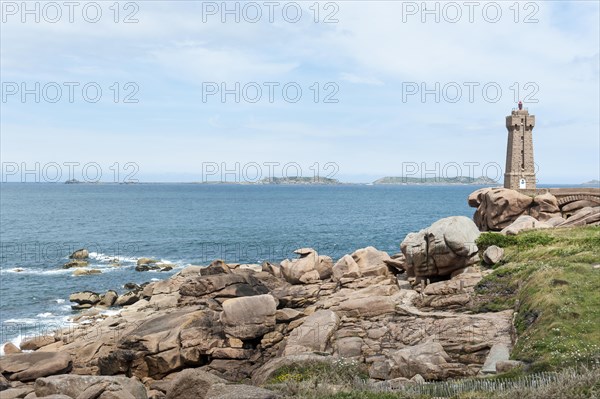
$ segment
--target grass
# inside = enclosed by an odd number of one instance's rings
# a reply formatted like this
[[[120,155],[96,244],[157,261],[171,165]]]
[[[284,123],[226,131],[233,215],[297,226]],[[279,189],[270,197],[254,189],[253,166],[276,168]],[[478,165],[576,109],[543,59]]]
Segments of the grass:
[[[299,368],[282,370],[271,382],[268,388],[278,391],[284,398],[309,399],[432,399],[437,398],[460,399],[512,399],[516,397],[520,399],[549,399],[560,398],[579,399],[600,397],[600,368],[566,369],[556,373],[547,373],[540,375],[522,375],[515,379],[509,380],[496,377],[492,378],[439,382],[428,384],[408,384],[397,390],[390,391],[369,383],[366,379],[354,378],[349,371],[353,370],[354,366],[344,369],[340,375],[335,373],[341,369],[335,366],[318,364],[318,367],[306,366]],[[277,381],[281,376],[290,375],[290,372],[301,377],[285,378],[284,382]]]
[[[516,308],[517,312],[515,323],[518,339],[511,358],[531,364],[530,371],[555,370],[583,362],[592,363],[600,361],[600,270],[591,266],[600,263],[600,227],[579,227],[567,229],[554,229],[527,232],[508,237],[495,233],[483,233],[478,241],[483,249],[493,244],[505,248],[505,263],[499,266],[476,286],[476,295],[472,310],[477,312],[494,311]]]

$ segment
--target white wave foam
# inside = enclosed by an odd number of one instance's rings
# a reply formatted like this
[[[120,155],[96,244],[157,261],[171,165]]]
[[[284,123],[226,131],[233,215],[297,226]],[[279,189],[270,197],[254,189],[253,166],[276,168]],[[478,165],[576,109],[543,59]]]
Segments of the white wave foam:
[[[101,314],[109,316],[113,316],[117,315],[121,313],[123,309],[111,309],[103,311],[102,310]]]
[[[36,273],[31,273],[33,274],[52,275],[70,274],[71,273],[73,272],[73,269],[57,269],[53,270],[43,270]]]
[[[46,313],[41,313],[36,315],[36,317],[41,318],[49,318],[55,316],[53,313],[49,312],[44,312]]]
[[[13,319],[8,319],[3,322],[3,324],[16,324],[35,325],[37,322],[37,320],[32,318],[15,318]]]
[[[2,269],[1,272],[4,273],[22,273],[27,271],[27,269],[18,267],[14,267],[16,268],[6,269]]]
[[[134,257],[122,256],[110,255],[102,253],[92,252],[90,253],[89,254],[89,258],[92,259],[107,263],[111,263],[115,261],[121,262],[136,263],[138,258]]]
[[[65,299],[62,299],[58,298],[60,299],[55,299],[54,302],[58,303],[56,304],[61,304],[65,303]]]
[[[21,268],[17,267],[17,268],[6,269],[2,269],[1,272],[2,274],[7,273],[21,274],[28,275],[45,275],[62,274],[66,274],[72,271],[69,269],[58,269],[50,270],[38,268]]]

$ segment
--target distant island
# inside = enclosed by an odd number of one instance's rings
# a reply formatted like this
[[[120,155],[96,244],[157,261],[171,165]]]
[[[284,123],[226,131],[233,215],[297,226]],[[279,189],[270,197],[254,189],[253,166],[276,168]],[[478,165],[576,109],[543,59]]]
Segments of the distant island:
[[[182,184],[231,185],[483,185],[494,186],[500,183],[490,178],[482,176],[475,178],[464,176],[450,178],[438,177],[440,176],[423,178],[417,177],[389,176],[378,179],[371,183],[352,183],[342,182],[338,179],[316,176],[307,177],[299,176],[290,176],[288,177],[269,177],[263,178],[257,181],[214,181],[192,182],[146,182],[128,181],[113,183],[115,182],[89,182],[72,179],[63,182],[67,184],[161,184],[178,183]],[[582,185],[593,185],[597,186],[599,182],[596,180],[586,183],[582,183]]]
[[[596,179],[583,183],[580,184],[583,185],[588,186],[592,186],[596,187],[600,186],[600,180],[595,180]]]
[[[488,177],[483,176],[475,178],[466,176],[460,176],[452,178],[434,177],[428,177],[424,178],[416,177],[408,177],[401,176],[397,177],[383,177],[373,182],[373,184],[408,185],[417,185],[421,184],[426,185],[448,185],[452,184],[463,185],[496,185],[498,182]]]
[[[277,178],[279,177],[264,178],[259,181],[258,184],[270,184],[293,185],[335,185],[342,184],[339,180],[330,178],[322,177],[309,177],[295,176],[293,177],[287,177]]]

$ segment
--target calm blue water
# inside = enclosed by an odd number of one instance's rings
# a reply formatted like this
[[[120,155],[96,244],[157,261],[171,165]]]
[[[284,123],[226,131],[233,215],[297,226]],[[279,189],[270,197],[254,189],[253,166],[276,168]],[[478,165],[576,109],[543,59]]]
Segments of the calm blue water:
[[[467,206],[467,197],[478,186],[246,186],[173,184],[100,185],[31,184],[0,184],[0,251],[0,321],[2,328],[0,344],[21,335],[62,326],[71,314],[68,298],[70,293],[83,290],[103,292],[109,289],[121,290],[125,282],[139,283],[167,277],[188,264],[206,264],[219,257],[229,262],[258,263],[264,260],[277,261],[293,256],[292,251],[300,247],[311,247],[336,259],[359,248],[372,245],[391,254],[399,251],[399,244],[409,232],[421,229],[443,217],[455,215],[472,216],[473,210]],[[73,277],[72,270],[61,269],[71,251],[87,247],[92,253],[90,265],[104,270],[100,275]],[[136,272],[134,268],[137,257],[151,257],[174,263],[178,266],[171,272]],[[122,265],[118,268],[109,267],[109,261],[118,257]]]

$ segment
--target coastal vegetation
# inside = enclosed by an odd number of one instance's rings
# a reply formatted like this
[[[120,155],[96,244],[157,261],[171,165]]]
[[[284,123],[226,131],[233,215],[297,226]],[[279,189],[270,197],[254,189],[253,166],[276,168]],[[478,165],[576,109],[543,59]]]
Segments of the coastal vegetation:
[[[524,232],[516,236],[507,236],[496,233],[483,233],[477,243],[481,251],[493,244],[505,249],[505,257],[502,264],[497,265],[492,273],[481,280],[476,287],[476,311],[497,311],[514,308],[516,312],[515,325],[517,341],[511,358],[526,362],[532,371],[543,370],[554,370],[582,363],[598,364],[600,358],[600,226],[588,226],[563,229],[550,229]]]

